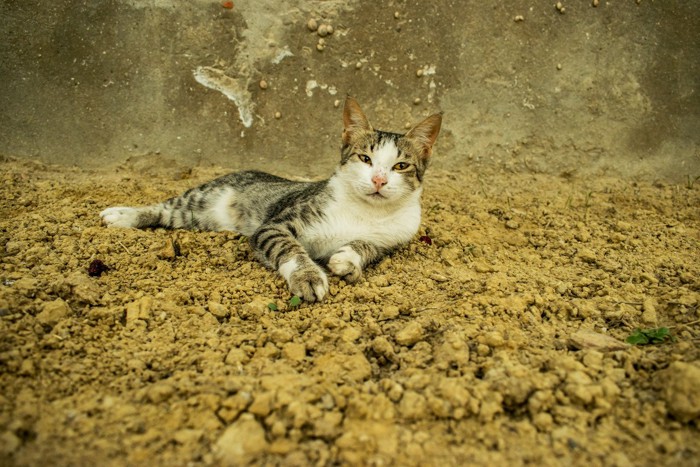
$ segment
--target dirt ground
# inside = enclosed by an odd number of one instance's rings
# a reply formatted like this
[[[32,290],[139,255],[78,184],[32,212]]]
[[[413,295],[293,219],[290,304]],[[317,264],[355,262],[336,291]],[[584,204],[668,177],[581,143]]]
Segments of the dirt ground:
[[[225,172],[222,168],[197,169],[182,173],[126,167],[113,174],[6,159],[0,164],[0,462],[4,465],[200,465],[647,465],[698,465],[700,461],[700,311],[700,183],[668,184],[507,173],[431,172],[427,180],[421,233],[407,246],[367,271],[364,281],[352,286],[332,278],[330,297],[323,303],[293,308],[283,280],[254,260],[246,239],[232,233],[107,229],[100,225],[98,213],[108,205],[151,203]],[[623,342],[636,328],[669,327],[675,340],[661,344],[631,347]],[[109,270],[87,274],[93,260],[101,260]]]

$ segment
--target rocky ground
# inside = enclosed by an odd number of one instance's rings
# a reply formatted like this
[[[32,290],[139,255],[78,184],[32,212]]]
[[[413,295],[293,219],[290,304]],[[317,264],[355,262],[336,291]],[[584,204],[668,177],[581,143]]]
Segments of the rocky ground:
[[[349,286],[333,278],[330,297],[322,304],[293,306],[282,279],[256,262],[245,239],[233,233],[145,231],[102,228],[97,214],[109,205],[151,203],[222,173],[222,169],[198,168],[180,173],[123,168],[115,173],[71,169],[5,159],[0,166],[0,461],[5,465],[231,465],[248,463],[270,465],[699,465],[698,422],[700,418],[700,182],[673,185],[614,179],[588,179],[499,172],[433,171],[427,179],[422,230],[412,243],[370,269],[361,283]],[[637,329],[668,328],[672,338],[652,345],[630,346],[623,341]]]

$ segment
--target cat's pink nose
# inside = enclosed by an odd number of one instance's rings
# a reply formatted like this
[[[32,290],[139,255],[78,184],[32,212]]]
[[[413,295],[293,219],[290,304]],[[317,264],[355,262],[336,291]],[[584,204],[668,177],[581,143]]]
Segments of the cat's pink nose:
[[[386,176],[381,174],[376,174],[370,179],[373,183],[376,190],[379,191],[382,187],[386,185],[388,181]]]

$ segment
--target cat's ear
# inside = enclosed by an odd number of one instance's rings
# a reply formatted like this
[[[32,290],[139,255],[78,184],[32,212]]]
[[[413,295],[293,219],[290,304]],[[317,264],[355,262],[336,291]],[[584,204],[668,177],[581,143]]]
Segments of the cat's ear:
[[[356,100],[349,96],[347,96],[344,107],[343,114],[343,118],[344,128],[342,136],[343,142],[345,144],[349,144],[355,134],[374,131],[373,130],[368,120]]]
[[[430,116],[412,128],[405,136],[406,139],[413,140],[421,149],[421,157],[425,159],[429,158],[432,153],[432,148],[438,136],[441,127],[442,117],[442,113],[438,113]]]

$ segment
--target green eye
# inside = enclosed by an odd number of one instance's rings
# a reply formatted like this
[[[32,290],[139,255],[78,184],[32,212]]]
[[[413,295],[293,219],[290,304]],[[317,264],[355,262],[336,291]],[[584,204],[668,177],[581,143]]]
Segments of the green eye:
[[[363,163],[371,165],[372,163],[372,161],[370,157],[366,155],[362,154],[358,154],[358,157]]]
[[[399,162],[393,166],[393,170],[400,171],[408,169],[410,166],[410,164],[405,162]]]

